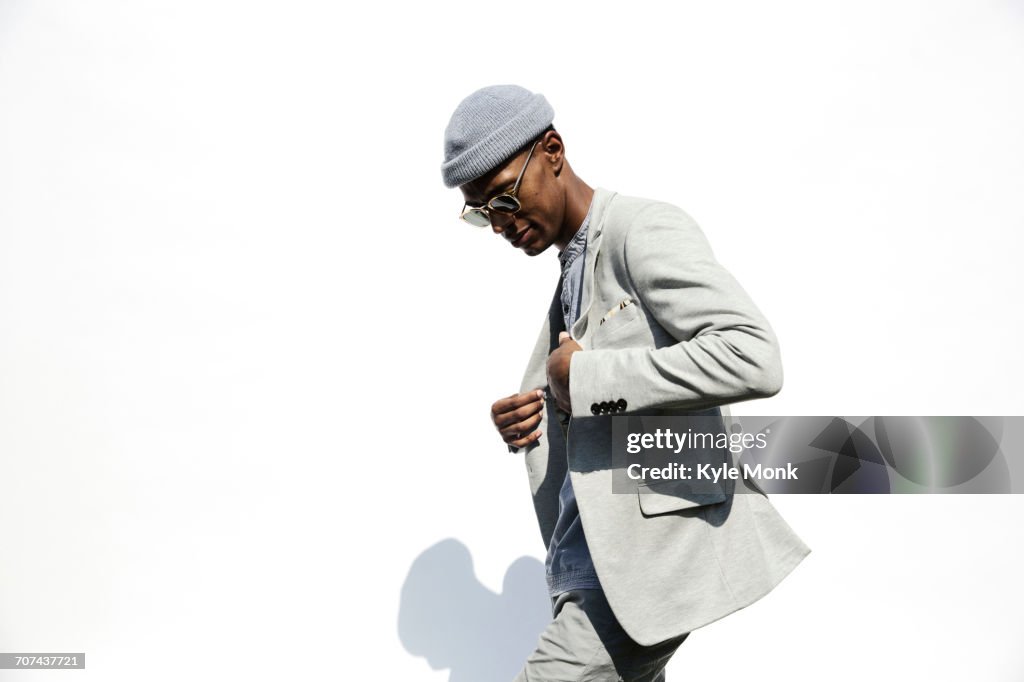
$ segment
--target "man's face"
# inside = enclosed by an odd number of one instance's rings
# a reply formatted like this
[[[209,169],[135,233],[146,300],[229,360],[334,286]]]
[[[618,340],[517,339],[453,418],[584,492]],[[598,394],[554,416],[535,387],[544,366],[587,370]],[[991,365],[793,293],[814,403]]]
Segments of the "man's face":
[[[565,204],[561,199],[561,184],[553,169],[561,167],[562,153],[561,139],[556,132],[549,132],[537,143],[521,181],[516,195],[522,208],[512,216],[490,210],[491,229],[506,239],[514,247],[531,256],[540,254],[561,238]],[[492,198],[513,188],[531,149],[527,147],[504,164],[485,175],[460,187],[466,202],[471,206],[483,206]]]

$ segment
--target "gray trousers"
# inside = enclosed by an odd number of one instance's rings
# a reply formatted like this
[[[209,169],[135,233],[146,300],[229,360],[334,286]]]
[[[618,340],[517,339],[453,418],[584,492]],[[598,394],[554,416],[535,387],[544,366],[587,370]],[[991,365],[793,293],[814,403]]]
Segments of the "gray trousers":
[[[553,598],[553,620],[541,635],[537,647],[514,682],[665,682],[664,668],[673,654],[690,633],[650,646],[642,646],[631,639],[620,626],[600,589],[583,589],[566,592]]]

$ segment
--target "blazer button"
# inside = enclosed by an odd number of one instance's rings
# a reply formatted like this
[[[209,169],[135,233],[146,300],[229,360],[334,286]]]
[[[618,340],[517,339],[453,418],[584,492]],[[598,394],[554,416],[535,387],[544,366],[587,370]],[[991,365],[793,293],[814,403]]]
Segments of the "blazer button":
[[[596,416],[596,415],[600,414],[600,409],[599,404],[596,403],[592,404],[591,409],[592,414]]]
[[[624,399],[620,399],[616,402],[616,406],[619,411],[625,411],[627,407],[627,401]]]

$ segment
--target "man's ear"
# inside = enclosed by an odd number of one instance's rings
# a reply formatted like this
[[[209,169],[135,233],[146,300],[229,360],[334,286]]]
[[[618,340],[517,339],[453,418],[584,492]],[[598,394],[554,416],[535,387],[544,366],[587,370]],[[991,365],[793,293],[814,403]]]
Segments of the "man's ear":
[[[564,145],[560,135],[557,131],[553,130],[547,132],[542,140],[541,145],[547,160],[555,176],[559,176],[564,166]]]

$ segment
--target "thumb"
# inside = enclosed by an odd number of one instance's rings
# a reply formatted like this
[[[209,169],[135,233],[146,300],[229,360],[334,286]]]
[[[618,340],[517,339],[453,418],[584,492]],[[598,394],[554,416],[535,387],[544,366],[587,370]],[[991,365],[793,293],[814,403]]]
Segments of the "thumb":
[[[571,340],[570,334],[564,331],[559,333],[558,342],[560,346],[565,340]]]

